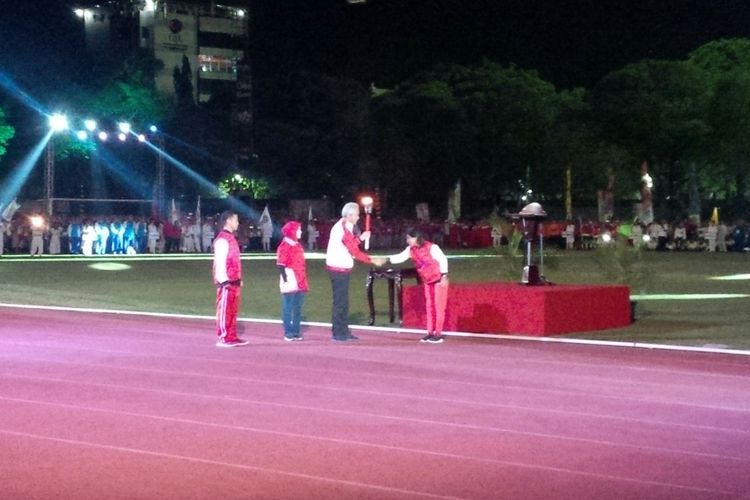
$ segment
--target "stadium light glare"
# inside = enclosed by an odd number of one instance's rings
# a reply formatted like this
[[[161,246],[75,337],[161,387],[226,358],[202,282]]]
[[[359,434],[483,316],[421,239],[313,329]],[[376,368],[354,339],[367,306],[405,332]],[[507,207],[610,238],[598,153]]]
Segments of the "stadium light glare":
[[[108,134],[104,131],[100,131],[98,135],[98,138],[102,141],[106,141],[108,138]]]
[[[88,134],[87,132],[83,130],[80,130],[76,132],[76,135],[79,140],[84,141],[88,138]]]
[[[61,132],[67,130],[69,126],[68,120],[66,116],[62,114],[56,113],[51,115],[49,119],[49,125],[53,132]]]
[[[118,134],[118,139],[123,142],[126,141],[127,138],[126,133],[125,133],[122,132]]]
[[[143,134],[138,134],[138,141],[141,142],[145,142],[146,140],[146,136]]]
[[[151,125],[149,128],[150,132],[155,133],[159,130],[158,129],[156,125]]]
[[[91,119],[88,119],[84,120],[84,125],[87,130],[91,132],[93,132],[97,127],[97,123],[95,120]]]
[[[131,125],[127,122],[122,122],[118,123],[118,129],[119,129],[121,133],[126,134],[130,133],[131,129]]]

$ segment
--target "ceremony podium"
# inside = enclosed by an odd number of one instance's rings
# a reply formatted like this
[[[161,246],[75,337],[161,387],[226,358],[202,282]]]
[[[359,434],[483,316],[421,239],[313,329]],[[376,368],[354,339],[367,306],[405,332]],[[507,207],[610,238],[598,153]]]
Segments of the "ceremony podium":
[[[566,285],[528,286],[516,283],[489,283],[450,284],[444,330],[479,333],[513,334],[539,336],[601,330],[629,326],[631,319],[629,287],[614,285]],[[424,293],[422,286],[409,286],[403,288],[403,327],[426,328]]]

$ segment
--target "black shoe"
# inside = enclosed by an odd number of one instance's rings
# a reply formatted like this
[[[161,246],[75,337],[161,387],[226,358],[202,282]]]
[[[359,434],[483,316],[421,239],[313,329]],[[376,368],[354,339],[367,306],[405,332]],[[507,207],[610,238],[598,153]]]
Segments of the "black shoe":
[[[442,335],[432,335],[427,338],[426,342],[431,343],[441,343],[445,340],[444,339]]]
[[[347,340],[359,340],[359,337],[355,336],[350,334],[347,338]]]
[[[433,336],[433,334],[431,333],[420,339],[420,342],[426,342],[430,341],[430,340]]]
[[[335,342],[345,342],[351,339],[348,337],[344,337],[334,336],[330,338],[332,339],[331,340]]]

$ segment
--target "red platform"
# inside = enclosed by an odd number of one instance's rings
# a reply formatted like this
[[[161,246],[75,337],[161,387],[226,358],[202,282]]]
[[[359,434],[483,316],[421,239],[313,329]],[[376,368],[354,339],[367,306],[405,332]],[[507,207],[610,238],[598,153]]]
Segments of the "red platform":
[[[445,331],[456,331],[484,333],[518,334],[541,336],[624,327],[630,324],[630,289],[626,286],[594,285],[565,285],[529,286],[513,283],[478,283],[474,284],[451,284],[446,315]],[[419,286],[404,287],[403,302],[403,327],[425,328],[425,309],[423,288]]]

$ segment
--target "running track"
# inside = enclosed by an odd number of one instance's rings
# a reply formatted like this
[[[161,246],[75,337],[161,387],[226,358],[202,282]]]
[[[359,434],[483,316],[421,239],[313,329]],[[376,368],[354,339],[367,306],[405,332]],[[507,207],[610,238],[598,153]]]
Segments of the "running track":
[[[750,358],[740,356],[512,341],[454,338],[441,345],[422,345],[410,334],[361,333],[359,343],[333,344],[325,328],[307,328],[304,343],[283,343],[279,325],[244,323],[247,348],[215,349],[212,323],[202,320],[0,308],[0,497],[9,499],[266,498],[319,499],[345,498],[690,499],[750,498]]]

